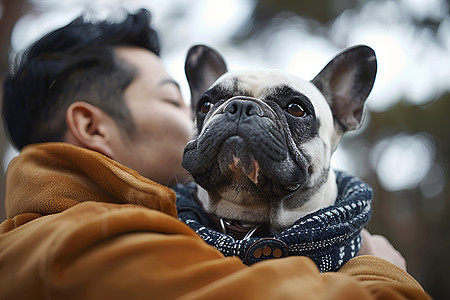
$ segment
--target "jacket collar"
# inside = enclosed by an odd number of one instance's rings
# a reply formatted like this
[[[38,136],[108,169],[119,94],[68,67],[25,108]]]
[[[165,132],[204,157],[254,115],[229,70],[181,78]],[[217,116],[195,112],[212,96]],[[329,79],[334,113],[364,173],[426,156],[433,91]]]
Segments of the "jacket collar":
[[[79,203],[87,201],[141,205],[176,217],[175,195],[173,191],[142,176],[136,172],[97,152],[65,143],[43,143],[26,146],[21,152],[9,165],[6,180],[6,213],[8,218],[23,213],[36,213],[44,215],[58,213]]]

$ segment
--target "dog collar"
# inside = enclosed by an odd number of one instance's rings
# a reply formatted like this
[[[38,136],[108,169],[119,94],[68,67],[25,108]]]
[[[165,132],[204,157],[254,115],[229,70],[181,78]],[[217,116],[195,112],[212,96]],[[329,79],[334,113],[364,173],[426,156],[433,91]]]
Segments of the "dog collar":
[[[208,214],[209,219],[210,219],[213,226],[212,228],[221,232],[224,234],[230,235],[237,239],[248,239],[255,235],[259,236],[263,236],[269,233],[269,226],[266,224],[257,224],[248,226],[242,224],[238,221],[233,220],[229,220],[219,217],[214,214]]]
[[[371,209],[372,191],[371,187],[355,177],[343,172],[336,171],[336,180],[338,188],[338,195],[334,205],[319,210],[303,217],[298,220],[290,227],[274,235],[268,235],[264,237],[255,237],[256,233],[245,239],[232,236],[228,231],[224,233],[220,231],[208,214],[203,210],[196,198],[196,184],[180,185],[174,188],[177,195],[177,207],[179,219],[188,225],[209,244],[215,247],[226,256],[237,256],[248,265],[264,260],[296,255],[307,256],[313,260],[321,272],[336,271],[349,260],[354,257],[359,250],[361,245],[360,233],[371,217]]]

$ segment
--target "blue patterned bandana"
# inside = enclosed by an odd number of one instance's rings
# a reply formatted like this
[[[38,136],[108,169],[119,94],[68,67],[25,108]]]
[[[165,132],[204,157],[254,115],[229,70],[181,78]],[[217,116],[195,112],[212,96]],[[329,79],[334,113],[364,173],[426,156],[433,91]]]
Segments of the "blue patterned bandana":
[[[349,260],[354,257],[361,247],[361,231],[370,219],[371,211],[372,188],[359,179],[343,172],[336,171],[338,190],[338,194],[335,204],[312,213],[301,218],[290,227],[274,235],[262,237],[253,237],[242,239],[237,239],[214,229],[214,223],[196,199],[196,189],[195,184],[179,185],[173,189],[177,194],[177,206],[179,219],[188,225],[209,244],[221,251],[226,256],[238,256],[245,264],[250,265],[259,261],[295,255],[309,257],[314,261],[321,272],[336,271]]]

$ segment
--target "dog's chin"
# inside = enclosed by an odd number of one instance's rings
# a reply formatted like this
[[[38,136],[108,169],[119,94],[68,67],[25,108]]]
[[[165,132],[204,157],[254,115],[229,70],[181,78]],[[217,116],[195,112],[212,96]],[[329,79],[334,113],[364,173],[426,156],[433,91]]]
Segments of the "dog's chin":
[[[245,163],[233,155],[231,161],[228,162],[216,163],[207,173],[194,175],[194,180],[210,194],[210,200],[214,202],[222,200],[226,197],[226,200],[244,206],[258,205],[273,206],[277,206],[285,198],[295,193],[303,187],[304,183],[299,181],[293,182],[280,182],[272,177],[266,176],[267,172],[263,166],[256,159]]]

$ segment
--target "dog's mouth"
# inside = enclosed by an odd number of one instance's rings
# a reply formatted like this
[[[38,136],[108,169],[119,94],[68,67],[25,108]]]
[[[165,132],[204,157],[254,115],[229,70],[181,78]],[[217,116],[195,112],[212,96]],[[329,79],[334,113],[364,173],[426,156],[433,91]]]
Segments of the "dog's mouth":
[[[233,155],[233,159],[229,165],[229,169],[233,172],[237,173],[241,173],[245,175],[252,182],[256,185],[258,185],[259,181],[260,170],[261,168],[257,160],[254,160],[251,162],[249,171],[246,172],[240,165],[240,158],[237,157]],[[284,188],[290,191],[294,192],[300,188],[301,184],[302,183],[294,183],[285,185],[284,184]]]
[[[229,169],[233,172],[239,173],[243,173],[245,175],[256,185],[258,184],[258,180],[260,167],[258,161],[254,160],[251,162],[250,171],[247,173],[240,165],[240,158],[234,155],[233,154],[231,163],[229,165]]]
[[[261,168],[261,164],[268,160],[275,162],[266,155],[262,155],[262,153],[258,153],[251,141],[249,141],[249,138],[235,135],[228,138],[221,144],[216,159],[215,157],[216,162],[219,166],[220,171],[223,175],[231,171],[231,172],[236,175],[242,174],[248,177],[253,183],[257,184]]]
[[[288,193],[296,190],[301,186],[303,177],[297,177],[289,176],[290,169],[283,173],[284,161],[288,159],[287,149],[283,150],[287,153],[283,155],[283,159],[279,160],[268,155],[260,149],[250,146],[248,139],[238,136],[233,136],[226,140],[222,145],[217,156],[217,160],[218,170],[216,175],[223,178],[227,178],[228,188],[242,188],[243,182],[247,182],[246,186],[249,192],[254,188],[267,193],[268,188],[280,195],[285,193],[281,191],[285,189]],[[296,166],[291,164],[290,167]]]
[[[280,137],[276,140],[255,141],[252,137],[232,135],[224,139],[209,139],[191,142],[186,148],[183,166],[190,171],[197,183],[207,190],[222,193],[226,191],[244,191],[254,199],[259,199],[264,202],[280,200],[301,188],[305,181],[305,170],[291,159],[286,145]],[[209,152],[215,152],[214,156],[209,156]]]

